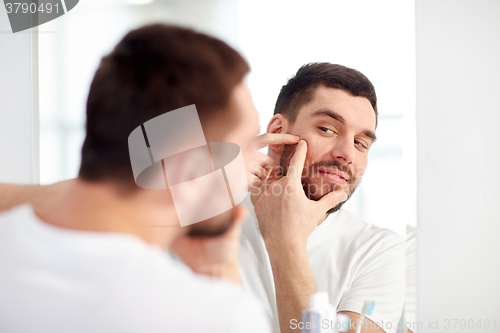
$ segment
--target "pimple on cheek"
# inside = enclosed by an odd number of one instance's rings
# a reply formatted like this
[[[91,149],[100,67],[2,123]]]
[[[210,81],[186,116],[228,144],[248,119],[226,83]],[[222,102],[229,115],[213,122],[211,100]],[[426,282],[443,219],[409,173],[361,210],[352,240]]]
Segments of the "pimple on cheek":
[[[307,146],[306,160],[305,161],[306,165],[310,165],[314,163],[317,158],[317,156],[321,156],[321,152],[318,152],[318,148],[322,148],[320,147],[322,146],[314,142],[314,140],[310,140],[306,137],[301,137],[301,139],[305,141],[307,145]]]

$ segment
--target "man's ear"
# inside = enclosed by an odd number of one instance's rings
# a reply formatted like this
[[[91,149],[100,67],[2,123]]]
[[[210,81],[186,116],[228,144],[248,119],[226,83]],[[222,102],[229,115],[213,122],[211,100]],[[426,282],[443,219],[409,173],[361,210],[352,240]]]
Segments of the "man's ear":
[[[272,118],[269,123],[267,129],[267,133],[288,133],[288,128],[289,124],[287,118],[281,114],[277,114],[272,117]],[[279,155],[281,154],[283,149],[284,145],[280,144],[282,145],[269,145],[269,149],[273,152]]]

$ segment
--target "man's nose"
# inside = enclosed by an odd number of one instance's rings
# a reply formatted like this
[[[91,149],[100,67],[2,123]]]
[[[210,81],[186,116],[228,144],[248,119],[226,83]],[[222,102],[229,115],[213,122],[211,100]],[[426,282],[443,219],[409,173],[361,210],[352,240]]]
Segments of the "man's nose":
[[[355,158],[355,154],[354,139],[346,138],[337,138],[337,139],[331,152],[333,158],[338,161],[342,163],[351,164],[353,163]]]

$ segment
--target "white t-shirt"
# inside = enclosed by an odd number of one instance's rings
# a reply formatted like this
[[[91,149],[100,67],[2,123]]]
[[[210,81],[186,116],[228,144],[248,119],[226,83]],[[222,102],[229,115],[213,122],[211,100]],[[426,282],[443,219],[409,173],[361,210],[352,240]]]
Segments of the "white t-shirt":
[[[307,250],[311,268],[318,291],[328,292],[330,303],[336,307],[338,311],[350,311],[360,313],[367,298],[376,302],[373,314],[368,317],[387,332],[394,332],[402,312],[405,296],[405,238],[388,229],[383,229],[365,222],[345,210],[341,209],[337,212],[329,215],[325,221],[317,227],[308,238]],[[249,217],[243,226],[240,253],[241,274],[244,287],[248,288],[261,300],[273,321],[273,332],[279,332],[279,324],[276,305],[274,281],[267,251],[259,229],[250,195],[244,201],[250,211]],[[387,325],[388,320],[392,323]]]
[[[78,231],[52,226],[38,219],[29,205],[23,205],[0,215],[0,332],[48,332],[52,333],[143,332],[270,332],[270,323],[259,302],[236,284],[195,274],[172,259],[159,247],[149,245],[137,237],[126,234]]]

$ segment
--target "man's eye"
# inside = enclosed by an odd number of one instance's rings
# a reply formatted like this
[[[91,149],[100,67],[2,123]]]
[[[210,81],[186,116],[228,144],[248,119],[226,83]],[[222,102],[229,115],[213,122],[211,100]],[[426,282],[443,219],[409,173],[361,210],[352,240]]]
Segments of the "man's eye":
[[[367,149],[367,147],[361,142],[357,140],[355,140],[354,143],[359,146],[365,149]]]
[[[319,129],[326,133],[334,133],[333,131],[327,128],[323,127],[319,127]]]

